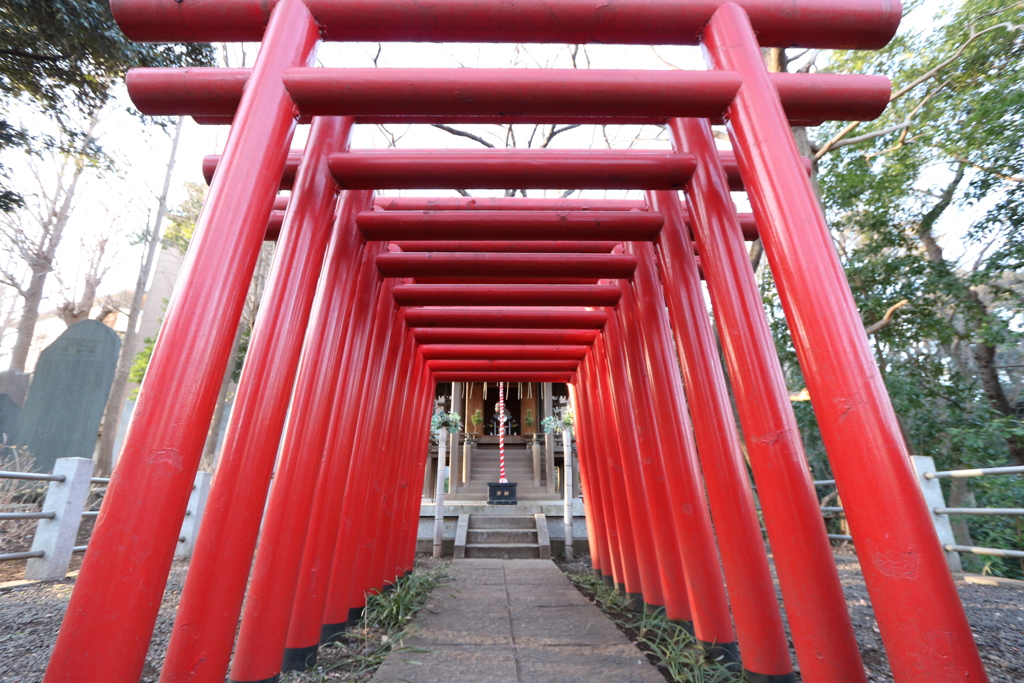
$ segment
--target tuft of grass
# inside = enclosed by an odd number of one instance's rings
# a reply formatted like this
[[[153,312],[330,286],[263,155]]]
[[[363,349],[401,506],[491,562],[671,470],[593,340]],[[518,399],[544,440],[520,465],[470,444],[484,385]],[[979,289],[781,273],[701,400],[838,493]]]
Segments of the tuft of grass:
[[[642,650],[656,660],[656,664],[669,679],[678,683],[742,683],[743,679],[741,672],[718,661],[710,660],[706,657],[703,649],[683,627],[669,620],[662,612],[641,614],[628,610],[626,597],[592,574],[567,573],[567,577],[596,603],[631,639]]]
[[[447,571],[450,561],[425,568],[419,568],[412,574],[398,580],[394,588],[386,592],[368,595],[363,617],[358,627],[346,631],[337,642],[321,648],[318,661],[313,670],[306,672],[289,672],[282,676],[282,683],[318,683],[330,681],[368,681],[392,652],[413,654],[422,650],[403,646],[402,641],[409,624],[423,606],[432,591],[445,583],[448,578]]]

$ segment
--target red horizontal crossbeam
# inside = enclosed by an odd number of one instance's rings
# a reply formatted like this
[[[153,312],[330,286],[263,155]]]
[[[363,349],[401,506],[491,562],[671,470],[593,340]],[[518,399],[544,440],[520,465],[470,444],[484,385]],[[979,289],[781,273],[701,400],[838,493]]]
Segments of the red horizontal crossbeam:
[[[385,277],[410,278],[432,277],[537,278],[589,278],[602,279],[629,278],[636,267],[636,258],[629,254],[521,254],[442,252],[420,252],[416,253],[384,253],[377,256],[376,263],[381,274]]]
[[[514,372],[520,371],[547,372],[573,372],[579,367],[579,361],[571,360],[564,361],[556,360],[431,360],[426,362],[429,370],[440,372]]]
[[[485,307],[504,306],[577,306],[600,307],[617,305],[622,293],[618,286],[604,285],[517,285],[513,286],[493,285],[403,285],[394,286],[393,295],[397,304],[404,306],[479,306]]]
[[[521,328],[601,329],[607,321],[607,315],[604,311],[592,310],[562,310],[547,308],[519,309],[505,309],[408,308],[403,311],[406,323],[413,328]]]
[[[403,252],[490,252],[513,253],[609,253],[622,242],[616,241],[583,242],[579,241],[471,241],[402,241],[391,242]]]
[[[436,154],[456,155],[460,152],[421,150],[402,151],[396,150],[381,150],[369,151],[365,150],[346,155],[345,158],[361,164],[392,165],[400,161],[400,157],[388,156],[393,153],[410,154],[422,162],[421,157],[429,157]],[[586,153],[597,154],[592,161],[602,160],[601,155],[651,155],[661,155],[670,153],[643,151],[611,150],[548,150],[542,153],[528,150],[508,150],[509,154],[548,154],[542,160],[553,161],[563,156],[567,159]],[[721,153],[722,163],[729,178],[729,188],[737,191],[742,190],[743,184],[740,178],[735,156],[729,151]],[[291,190],[302,156],[302,151],[293,151],[289,155],[281,181],[281,189]],[[564,206],[571,210],[571,203],[585,202],[592,208],[579,210],[602,211],[618,211],[617,207],[613,204],[616,200],[603,200],[610,203],[603,210],[598,203],[602,200],[562,200]],[[209,184],[220,160],[220,155],[210,155],[203,158],[203,176]],[[560,211],[565,209],[551,207],[545,208],[536,202],[544,202],[555,203],[559,200],[529,200],[524,197],[525,205],[514,209],[522,211],[542,210],[549,211]],[[502,210],[500,204],[489,204],[482,199],[459,209],[473,209]],[[435,199],[403,198],[408,203],[417,206],[426,201],[439,202]],[[465,154],[487,153],[487,150],[464,150]],[[385,201],[382,197],[383,204],[377,205],[389,207],[396,198],[391,198]],[[442,208],[421,207],[408,210],[445,210]],[[644,210],[647,206],[642,202],[634,202],[636,208]],[[499,150],[489,154],[503,155],[507,151]],[[511,202],[513,198],[491,198],[496,201],[500,199]],[[373,158],[379,155],[385,155],[384,159],[377,161]],[[467,162],[474,157],[467,156],[462,162]],[[808,170],[810,170],[810,160],[805,160]],[[616,201],[624,203],[624,210],[628,210],[626,203],[622,200]],[[382,185],[367,189],[383,189]],[[528,160],[525,156],[520,162]],[[351,157],[356,153],[359,157]]]
[[[591,123],[595,125],[628,124],[663,124],[671,117],[719,119],[739,88],[740,77],[731,71],[523,69],[376,69],[299,67],[286,70],[282,78],[302,116],[343,115],[356,117],[358,123]],[[209,123],[231,123],[251,70],[211,68],[141,68],[128,71],[127,88],[134,104],[143,114],[169,116],[190,115]],[[869,75],[776,73],[771,76],[791,124],[816,125],[829,120],[870,120],[879,116],[889,101],[892,86],[886,77]]]
[[[389,150],[359,151],[331,155],[328,166],[340,186],[347,189],[623,189],[681,189],[689,179],[696,167],[692,156],[672,152],[611,150],[540,150],[518,149],[488,150]]]
[[[544,210],[552,211],[571,210],[607,211],[628,210],[646,210],[646,205],[643,201],[539,198],[388,198],[377,198],[376,206],[390,210]],[[734,154],[730,151],[720,151],[720,157],[732,191],[740,191],[744,189]],[[301,150],[293,150],[288,157],[279,189],[287,191],[292,188],[301,157]],[[203,158],[202,168],[205,181],[209,184],[212,180],[221,155],[209,155]],[[582,154],[588,151],[606,155],[610,150],[570,150],[571,153]],[[615,150],[622,154],[636,153],[646,154],[651,152],[643,150]],[[359,154],[370,155],[377,153],[388,154],[388,150],[364,151]],[[803,157],[805,168],[810,172],[811,160]],[[414,155],[425,150],[410,150]],[[558,150],[550,150],[546,153],[559,154]],[[531,150],[517,150],[522,153]],[[482,153],[487,150],[474,150]]]
[[[392,211],[644,211],[648,209],[647,202],[640,200],[573,198],[495,197],[390,197],[380,196],[375,199],[375,208]],[[288,167],[294,162],[296,169],[302,151],[289,154]],[[730,158],[735,169],[735,159],[730,152],[724,152],[722,159]],[[208,167],[205,157],[203,166],[205,175]],[[213,168],[217,167],[214,160]],[[294,169],[290,172],[294,175]]]
[[[437,382],[457,382],[461,381],[488,382],[561,382],[567,383],[572,381],[574,372],[545,372],[541,371],[525,372],[504,372],[470,371],[453,371],[433,372],[433,379]]]
[[[502,345],[463,345],[419,345],[420,354],[427,360],[439,359],[462,360],[583,360],[589,351],[589,346]]]
[[[357,225],[368,240],[518,240],[649,241],[656,238],[664,222],[663,216],[653,212],[541,212],[537,211],[469,212],[423,212],[367,211],[357,215]]]
[[[679,45],[697,45],[708,21],[725,0],[615,0],[483,0],[304,0],[321,29],[323,40],[349,42],[433,42]],[[762,47],[874,49],[883,47],[893,37],[900,20],[902,7],[897,0],[788,0],[782,3],[763,0],[733,0],[747,11]],[[140,42],[212,42],[261,41],[275,0],[218,0],[214,2],[171,2],[167,0],[112,0],[111,7],[116,21],[130,39]]]
[[[413,328],[413,334],[417,342],[423,344],[479,344],[500,345],[517,344],[540,345],[590,345],[598,334],[597,330],[565,329],[527,329],[523,330],[508,328],[474,329],[468,328]]]

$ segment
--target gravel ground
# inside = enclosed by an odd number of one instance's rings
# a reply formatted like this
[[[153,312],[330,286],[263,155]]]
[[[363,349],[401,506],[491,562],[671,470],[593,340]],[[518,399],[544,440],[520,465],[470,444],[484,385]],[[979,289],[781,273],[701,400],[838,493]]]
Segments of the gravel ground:
[[[0,593],[0,683],[33,683],[41,681],[67,605],[74,581],[70,579],[62,582],[37,584]],[[145,683],[157,683],[159,668],[166,647],[187,567],[186,562],[175,562],[171,571],[141,681]]]
[[[991,683],[1024,683],[1024,589],[970,584],[959,578],[956,583]],[[836,560],[847,603],[866,667],[871,681],[885,682],[893,680],[856,555],[851,552],[836,552]]]
[[[62,582],[38,584],[0,593],[0,683],[33,683],[41,679],[73,585],[73,579]],[[957,585],[992,683],[1024,683],[1024,590],[971,584],[958,580]],[[892,680],[856,555],[838,551],[836,561],[871,682],[887,682]],[[177,561],[172,568],[143,677],[143,683],[157,683],[159,666],[166,645],[187,565]],[[577,572],[589,570],[589,558],[583,556],[564,568]]]

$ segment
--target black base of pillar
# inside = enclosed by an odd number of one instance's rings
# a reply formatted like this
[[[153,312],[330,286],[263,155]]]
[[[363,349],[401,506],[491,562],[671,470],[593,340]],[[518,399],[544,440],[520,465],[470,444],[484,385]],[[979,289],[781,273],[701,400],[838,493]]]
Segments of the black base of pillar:
[[[743,669],[744,679],[748,683],[795,683],[795,674],[791,673],[777,675],[756,673]]]
[[[396,586],[394,583],[385,583],[380,590],[380,594],[385,594],[389,592],[394,590]]]
[[[706,657],[727,666],[732,665],[738,665],[740,661],[738,646],[736,642],[724,643],[712,643],[698,640],[705,653]]]
[[[644,609],[645,602],[644,602],[642,594],[638,593],[626,593],[627,609],[633,612],[642,613]]]
[[[319,644],[309,646],[300,648],[285,648],[282,666],[282,672],[293,671],[304,671],[310,668],[316,663],[318,654]]]
[[[350,608],[348,616],[347,623],[351,626],[361,621],[365,610],[365,605],[355,608]]]
[[[615,588],[615,584],[614,577],[611,575],[606,574],[601,576],[603,583],[610,588]]]
[[[332,643],[337,642],[348,627],[348,621],[332,624],[323,624],[321,628],[320,645],[326,645]]]
[[[278,674],[269,678],[262,679],[254,681],[241,681],[234,679],[228,679],[228,683],[279,683],[280,677]]]
[[[411,569],[405,571],[402,578],[404,578],[410,576],[412,573],[413,575],[413,570]]]

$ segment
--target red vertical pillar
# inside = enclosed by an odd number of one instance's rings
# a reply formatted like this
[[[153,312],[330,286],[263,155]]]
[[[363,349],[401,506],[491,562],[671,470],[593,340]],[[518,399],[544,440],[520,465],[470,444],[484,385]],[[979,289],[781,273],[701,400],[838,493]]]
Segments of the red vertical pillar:
[[[370,370],[367,343],[372,321],[371,314],[380,284],[374,257],[381,251],[381,243],[376,242],[363,245],[363,257],[357,273],[351,316],[352,320],[344,346],[345,358],[334,400],[334,414],[326,440],[327,451],[318,476],[296,592],[295,601],[292,608],[284,658],[284,670],[302,669],[314,661],[318,649],[321,622],[340,515],[350,463],[360,441],[359,418],[363,415],[364,381]]]
[[[616,315],[620,311],[611,311],[603,333],[615,405],[622,462],[630,499],[642,497],[641,515],[635,518],[634,535],[642,525],[651,540],[651,555],[640,558],[640,565],[644,598],[648,605],[663,607],[669,619],[677,621],[690,621],[690,609],[679,541],[668,502],[669,493],[665,479],[662,455],[650,411],[649,389],[636,372],[643,359],[630,344]]]
[[[343,192],[338,214],[336,236],[332,241],[314,305],[314,322],[301,357],[295,391],[261,531],[231,671],[232,681],[262,681],[279,674],[317,474],[324,452],[333,409],[333,401],[343,359],[343,345],[351,319],[350,315],[355,266],[361,253],[362,237],[355,225],[355,215],[373,202],[371,192]]]
[[[379,436],[366,451],[373,462],[367,488],[368,497],[362,524],[362,542],[353,574],[352,607],[363,608],[367,594],[379,592],[382,587],[376,561],[389,540],[380,532],[385,524],[388,495],[395,469],[397,457],[394,446],[396,438],[402,429],[401,421],[403,414],[400,398],[395,392],[396,379],[400,371],[400,362],[407,339],[411,341],[402,316],[398,314],[397,307],[392,303],[390,322],[391,327],[383,363],[386,380],[380,387],[380,403],[383,407],[376,423],[375,433]]]
[[[597,576],[601,576],[602,570],[612,573],[609,555],[607,535],[598,480],[591,461],[594,457],[590,429],[592,419],[583,404],[583,400],[576,385],[570,384],[569,389],[571,402],[576,419],[575,424],[577,449],[583,500],[588,534],[588,544],[593,568]]]
[[[417,352],[416,366],[417,374],[414,385],[416,389],[416,411],[415,430],[410,441],[414,459],[411,464],[413,476],[410,481],[405,516],[405,526],[398,570],[404,575],[411,574],[414,568],[423,483],[429,446],[429,428],[430,404],[434,385],[424,360]]]
[[[243,370],[219,461],[190,565],[161,675],[163,681],[175,681],[186,675],[193,681],[210,680],[222,681],[227,670],[257,534],[319,276],[330,237],[337,202],[336,185],[326,165],[329,154],[346,145],[353,120],[340,118],[318,118],[314,123],[298,175]]]
[[[391,419],[382,420],[384,439],[383,462],[386,466],[380,479],[381,485],[380,498],[381,510],[376,531],[374,551],[369,570],[368,590],[379,591],[394,581],[394,575],[388,573],[386,562],[395,540],[392,532],[396,519],[399,484],[407,453],[409,423],[413,418],[407,398],[409,369],[414,355],[415,342],[410,328],[406,326],[403,316],[396,313],[393,334],[398,341],[398,360],[391,373],[389,386],[385,387],[391,407],[387,414]]]
[[[625,250],[636,255],[638,263],[630,287],[624,283],[624,293],[619,308],[624,319],[623,332],[638,355],[634,373],[646,379],[656,438],[660,440],[672,519],[677,529],[691,602],[696,637],[714,659],[734,664],[739,659],[713,531],[704,494],[704,486],[684,399],[678,361],[672,349],[663,293],[654,262],[653,246],[648,242],[628,243]]]
[[[611,465],[613,457],[606,451],[616,441],[605,437],[603,425],[610,421],[611,416],[603,414],[599,407],[596,387],[591,372],[594,361],[582,364],[578,374],[582,401],[585,406],[585,415],[592,416],[584,428],[593,438],[589,441],[593,446],[594,455],[587,460],[599,483],[600,497],[598,501],[601,507],[607,531],[607,542],[609,565],[602,568],[602,578],[612,585],[622,585],[627,563],[635,564],[635,556],[627,530],[623,528],[620,518],[625,519],[628,514],[624,501],[616,497],[611,479],[615,474]]]
[[[602,445],[602,456],[599,460],[599,465],[604,465],[602,481],[607,481],[609,494],[608,506],[615,520],[619,554],[621,561],[621,572],[613,575],[616,586],[625,593],[642,594],[640,562],[641,553],[646,557],[650,556],[650,536],[642,528],[639,540],[634,535],[633,507],[639,509],[636,500],[631,504],[627,492],[627,481],[623,467],[617,431],[620,426],[616,417],[615,408],[608,395],[607,386],[606,365],[603,350],[603,342],[599,336],[591,352],[582,365],[581,376],[585,379],[588,392],[592,397],[592,414],[603,416],[595,425],[598,443]],[[606,583],[610,577],[605,576]]]
[[[776,90],[770,83],[750,21],[739,5],[724,4],[707,24],[703,41],[713,67],[740,72],[744,83],[726,114],[740,169],[780,295],[858,553],[895,678],[902,681],[942,681],[983,680],[987,677],[930,517],[910,465],[908,453],[827,226],[802,165]]]
[[[349,595],[353,579],[352,572],[361,542],[362,521],[368,505],[368,489],[373,473],[374,464],[369,448],[360,448],[353,456],[345,489],[352,493],[343,500],[323,617],[321,643],[327,642],[344,629],[349,619]],[[383,380],[384,365],[383,360],[395,307],[392,296],[394,279],[383,280],[374,309],[372,333],[369,343],[369,366],[371,370],[364,381],[365,413],[369,416],[363,427],[365,436],[357,437],[357,443],[366,442],[377,437],[376,421],[382,411],[380,403],[379,388]]]
[[[405,403],[408,416],[403,423],[407,427],[400,443],[403,450],[402,469],[399,476],[395,525],[388,536],[392,540],[385,566],[391,581],[395,581],[405,575],[409,569],[404,556],[408,546],[407,537],[409,529],[409,510],[414,505],[418,516],[423,481],[417,481],[421,464],[425,459],[426,450],[420,453],[418,437],[421,429],[428,429],[423,421],[430,410],[422,410],[420,405],[422,393],[421,382],[425,368],[414,342],[411,346],[410,365],[405,389],[406,393]],[[420,487],[415,489],[414,483],[419,483]]]
[[[389,448],[397,428],[390,424],[392,419],[401,419],[395,412],[396,406],[392,389],[397,367],[405,337],[404,323],[392,299],[388,297],[389,307],[385,315],[389,329],[384,346],[381,369],[387,379],[375,387],[377,394],[376,404],[381,406],[371,423],[372,433],[378,438],[370,440],[361,459],[363,465],[362,488],[365,493],[362,520],[358,528],[359,544],[357,551],[352,556],[356,561],[351,573],[350,606],[361,611],[365,606],[366,594],[375,584],[377,577],[373,575],[373,558],[378,549],[385,541],[378,534],[384,510],[384,495],[394,463],[393,453]]]
[[[666,218],[658,243],[658,258],[669,314],[681,364],[685,388],[725,574],[744,668],[751,679],[785,683],[793,680],[790,656],[754,502],[716,344],[711,329],[700,284],[700,277],[677,192],[659,191],[648,195],[652,207]],[[714,262],[704,267],[708,270],[727,267],[726,263],[710,257]],[[723,317],[718,321],[724,337],[729,322]],[[744,260],[742,236],[739,236],[738,258]],[[697,173],[707,172],[703,166]]]
[[[709,169],[721,169],[716,152],[713,160],[707,151],[698,165],[698,176],[688,187],[693,224],[699,240],[704,268],[750,458],[802,676],[811,681],[864,681],[864,672],[831,549],[817,501],[797,425],[741,233],[723,173],[709,174]]]
[[[295,125],[295,108],[280,79],[285,68],[308,64],[320,36],[315,22],[301,0],[283,0],[274,8],[257,61],[239,105],[225,151],[157,343],[126,439],[44,679],[50,683],[139,680],[193,481],[242,308],[277,190]],[[173,416],[187,416],[185,424]]]

